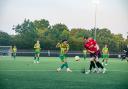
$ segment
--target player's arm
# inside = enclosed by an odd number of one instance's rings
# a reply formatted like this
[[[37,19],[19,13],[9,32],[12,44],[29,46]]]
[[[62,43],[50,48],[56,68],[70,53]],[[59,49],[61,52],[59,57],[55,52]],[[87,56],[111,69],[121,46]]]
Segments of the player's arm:
[[[34,48],[37,48],[36,44],[35,43]]]
[[[91,53],[95,53],[95,51],[87,50],[87,52]]]
[[[109,55],[109,49],[108,51],[108,57]]]
[[[56,48],[59,48],[61,44],[59,43],[57,43]]]
[[[40,43],[38,47],[41,51]]]
[[[69,44],[67,44],[67,47],[65,52],[66,54],[69,50]]]
[[[104,47],[102,50],[102,53],[104,53]]]
[[[17,53],[17,49],[16,47],[16,51]]]

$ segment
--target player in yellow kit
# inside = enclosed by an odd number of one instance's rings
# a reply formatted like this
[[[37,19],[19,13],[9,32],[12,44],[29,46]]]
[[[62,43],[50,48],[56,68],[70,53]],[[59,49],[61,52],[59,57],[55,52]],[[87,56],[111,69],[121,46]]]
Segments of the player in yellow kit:
[[[105,45],[105,46],[102,50],[103,55],[101,56],[103,56],[102,65],[104,64],[104,60],[106,62],[105,65],[107,65],[109,56],[109,51],[107,45]]]
[[[34,62],[35,63],[39,63],[40,52],[41,50],[40,45],[40,41],[38,39],[34,46],[35,51]]]
[[[62,65],[58,68],[57,69],[58,72],[62,70],[60,69],[63,69],[65,66],[67,68],[67,72],[72,72],[72,70],[70,70],[69,66],[68,68],[67,58],[67,54],[69,50],[69,45],[67,41],[68,40],[62,40],[62,42],[57,44],[56,47],[59,48],[60,48],[60,56],[59,57],[62,63]]]
[[[15,45],[12,47],[12,55],[15,61],[17,49]]]

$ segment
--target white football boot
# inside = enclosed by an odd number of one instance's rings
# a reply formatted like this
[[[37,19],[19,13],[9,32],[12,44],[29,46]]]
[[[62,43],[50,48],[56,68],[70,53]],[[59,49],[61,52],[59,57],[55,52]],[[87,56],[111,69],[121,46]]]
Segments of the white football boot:
[[[67,68],[67,72],[71,72],[73,71],[69,68]]]
[[[97,68],[95,68],[91,71],[94,73],[97,72]]]
[[[106,68],[103,68],[102,73],[104,74],[106,72]]]
[[[61,68],[57,68],[57,72],[61,71]]]
[[[37,61],[37,64],[39,64],[39,61]]]
[[[88,74],[92,71],[88,70],[84,73],[87,74]]]

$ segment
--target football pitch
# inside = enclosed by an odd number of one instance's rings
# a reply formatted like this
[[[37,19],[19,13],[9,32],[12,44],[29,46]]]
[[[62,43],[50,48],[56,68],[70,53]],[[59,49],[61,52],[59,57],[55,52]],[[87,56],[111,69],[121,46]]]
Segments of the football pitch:
[[[33,61],[33,57],[17,57],[16,60],[12,60],[14,59],[10,57],[0,57],[0,89],[128,89],[128,62],[119,60],[120,59],[109,59],[109,62],[107,66],[105,66],[107,70],[105,74],[99,73],[101,74],[93,73],[86,75],[88,74],[83,74],[81,73],[81,69],[85,67],[87,69],[88,69],[89,63],[88,59],[84,60],[83,59],[82,57],[80,61],[75,61],[74,58],[68,58],[68,63],[73,72],[66,72],[66,69],[64,69],[60,72],[56,72],[56,69],[60,66],[61,62],[60,62],[59,58],[55,57],[41,57],[40,59],[40,63],[38,64],[34,64]]]

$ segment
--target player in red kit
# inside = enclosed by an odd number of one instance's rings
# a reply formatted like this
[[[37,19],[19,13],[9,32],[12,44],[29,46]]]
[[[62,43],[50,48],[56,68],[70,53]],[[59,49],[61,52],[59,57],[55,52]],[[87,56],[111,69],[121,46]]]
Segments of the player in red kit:
[[[84,37],[84,47],[90,54],[90,58],[91,56],[90,61],[90,65],[89,70],[85,73],[88,74],[91,72],[91,71],[93,67],[96,72],[96,70],[95,63],[98,68],[97,72],[99,73],[101,70],[102,68],[102,72],[105,73],[106,70],[99,61],[98,59],[100,56],[100,49],[97,43],[94,39],[86,37]]]

